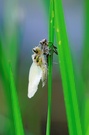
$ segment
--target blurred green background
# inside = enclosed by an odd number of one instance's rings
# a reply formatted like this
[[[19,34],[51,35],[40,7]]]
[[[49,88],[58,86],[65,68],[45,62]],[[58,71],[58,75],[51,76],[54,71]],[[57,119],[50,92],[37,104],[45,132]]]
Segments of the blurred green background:
[[[48,38],[48,34],[49,8],[49,0],[35,0],[0,0],[0,38],[5,56],[6,56],[7,60],[11,62],[13,74],[14,75],[17,92],[19,104],[20,104],[21,115],[25,133],[27,135],[45,135],[46,122],[47,114],[47,84],[43,89],[40,82],[38,91],[32,99],[28,99],[27,95],[28,83],[28,79],[29,69],[31,65],[32,61],[31,57],[32,53],[32,48],[39,44],[39,41],[44,38]],[[69,41],[71,50],[71,53],[76,64],[78,68],[80,68],[81,62],[82,43],[84,38],[83,36],[84,28],[84,5],[83,0],[63,0],[63,4],[66,24]],[[62,86],[60,72],[58,66],[59,65],[54,62],[58,63],[58,59],[56,55],[54,55],[53,74],[53,80],[52,103],[52,112],[51,131],[51,135],[67,135],[68,133],[66,115],[65,107],[64,102]],[[0,72],[0,135],[8,135],[9,124],[9,110],[6,95],[4,90],[5,88],[2,78],[1,71]]]

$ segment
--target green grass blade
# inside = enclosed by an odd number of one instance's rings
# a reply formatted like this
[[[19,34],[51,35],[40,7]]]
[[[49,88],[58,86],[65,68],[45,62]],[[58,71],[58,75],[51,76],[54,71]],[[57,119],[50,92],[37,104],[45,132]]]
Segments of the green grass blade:
[[[20,112],[20,108],[19,108],[17,96],[14,82],[12,73],[11,68],[10,68],[4,53],[4,51],[2,47],[2,42],[0,38],[0,76],[1,76],[4,87],[6,97],[8,108],[10,121],[11,125],[10,123],[10,128],[9,135],[21,135],[19,134],[24,135],[22,124]]]
[[[84,115],[84,132],[86,135],[86,132],[89,133],[89,98],[87,97],[86,96],[85,102]],[[88,129],[88,130],[87,131],[87,129]],[[87,135],[88,135],[88,134],[87,133]]]
[[[89,124],[86,132],[86,135],[89,135]]]
[[[68,41],[66,30],[64,19],[63,9],[62,8],[62,4],[61,0],[55,0],[55,25],[56,33],[58,48],[59,57],[60,61],[59,59],[61,73],[63,86],[64,96],[66,108],[68,123],[69,131],[70,135],[82,135],[81,123],[80,119],[80,115],[79,110],[77,97],[76,90],[76,86],[74,76],[73,67],[71,57]]]
[[[10,92],[11,96],[12,108],[13,118],[15,131],[15,135],[24,135],[23,127],[22,122],[20,111],[19,103],[18,102],[18,98],[16,90],[13,76],[10,64],[9,66],[9,70],[10,82]]]
[[[8,80],[8,77],[9,77],[9,68],[8,68],[8,63],[7,64],[6,58],[4,53],[4,50],[3,50],[3,43],[0,37],[0,75],[3,82],[3,84],[5,89],[5,93],[8,99],[8,103],[10,103],[10,94],[9,94],[9,80]],[[9,104],[8,105],[9,105]]]
[[[50,130],[51,116],[51,107],[52,93],[52,68],[53,54],[50,56],[49,55],[48,62],[48,106],[47,119],[46,134],[46,135],[50,135]],[[50,10],[49,25],[49,41],[53,43],[54,39],[54,0],[50,0]],[[52,49],[53,45],[49,43],[49,47],[51,47]]]
[[[6,98],[8,109],[8,113],[10,120],[10,125],[9,134],[12,135],[12,134],[15,135],[15,133],[12,119],[12,113],[11,109],[12,111],[11,104],[11,99],[9,89],[9,68],[8,64],[6,60],[6,58],[4,54],[4,52],[2,46],[2,41],[0,37],[0,74],[4,88],[5,91],[4,91]]]
[[[82,73],[83,79],[85,86],[85,100],[84,115],[84,128],[85,134],[89,124],[89,95],[88,97],[89,89],[89,0],[85,0],[84,3],[84,9],[85,13],[84,16],[85,14],[84,18],[85,16],[84,20],[84,24],[85,22],[84,27],[84,31],[85,29],[84,34],[84,41],[82,53]]]
[[[89,69],[89,37],[88,39],[89,35],[89,0],[85,0],[84,2],[85,6],[84,9],[85,7],[85,16],[84,21],[85,19],[85,23],[84,26],[85,24],[84,28],[85,32],[84,30],[84,41],[83,50],[82,53],[83,51],[83,56],[82,69],[84,81],[85,83],[89,83],[87,81],[89,78],[89,71],[88,73]]]
[[[83,79],[81,72],[81,70],[79,70],[78,64],[72,54],[73,65],[74,73],[76,88],[76,92],[79,106],[80,117],[82,130],[82,133],[85,134],[84,131],[84,122],[85,120],[84,115],[85,101],[86,96],[85,91],[85,87]]]

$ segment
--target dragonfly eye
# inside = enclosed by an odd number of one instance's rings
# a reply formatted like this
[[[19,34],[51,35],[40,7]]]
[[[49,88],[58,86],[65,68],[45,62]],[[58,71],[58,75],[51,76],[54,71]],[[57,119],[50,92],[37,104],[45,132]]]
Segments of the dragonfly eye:
[[[39,61],[37,58],[36,62],[38,63]]]
[[[40,44],[44,45],[47,41],[48,40],[44,39],[40,41]]]
[[[37,55],[38,51],[37,50],[33,49],[33,53],[34,51]]]
[[[37,54],[34,58],[35,62],[39,63],[37,62],[39,62],[39,56]]]
[[[36,56],[33,58],[36,59]]]

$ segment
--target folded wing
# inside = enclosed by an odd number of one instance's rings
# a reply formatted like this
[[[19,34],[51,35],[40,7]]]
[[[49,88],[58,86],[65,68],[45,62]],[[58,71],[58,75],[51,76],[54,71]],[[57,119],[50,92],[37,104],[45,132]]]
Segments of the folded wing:
[[[33,62],[30,69],[29,74],[29,78],[28,91],[28,96],[29,98],[33,97],[36,92],[38,88],[38,85],[42,77],[42,70],[39,65],[38,67],[35,62]]]

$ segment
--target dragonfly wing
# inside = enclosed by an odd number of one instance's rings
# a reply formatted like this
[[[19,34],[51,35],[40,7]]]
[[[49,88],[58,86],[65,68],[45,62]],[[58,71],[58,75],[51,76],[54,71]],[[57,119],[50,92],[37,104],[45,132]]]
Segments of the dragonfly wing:
[[[42,71],[40,67],[36,65],[37,64],[33,62],[30,69],[29,74],[29,78],[28,91],[28,96],[29,98],[33,97],[36,92],[38,88],[38,85],[42,77]]]

